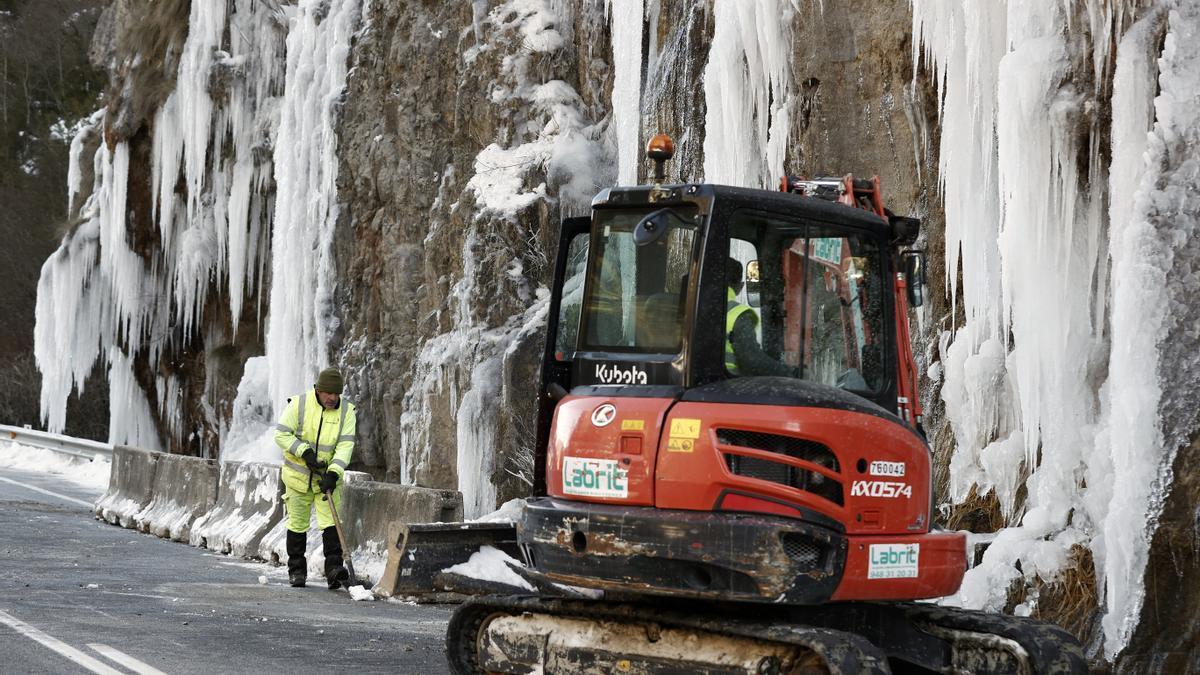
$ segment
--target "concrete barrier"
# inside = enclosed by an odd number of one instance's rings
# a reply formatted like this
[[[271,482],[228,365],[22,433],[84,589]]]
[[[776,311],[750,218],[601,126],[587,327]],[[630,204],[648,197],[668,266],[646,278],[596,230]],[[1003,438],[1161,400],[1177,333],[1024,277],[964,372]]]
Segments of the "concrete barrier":
[[[163,454],[119,444],[113,450],[113,457],[108,490],[98,501],[94,510],[96,517],[112,524],[118,524],[124,527],[134,527],[134,517],[152,501],[157,463]]]
[[[178,455],[160,455],[153,482],[153,497],[148,505],[133,517],[137,528],[161,537],[184,542],[188,541],[192,523],[212,508],[216,500],[218,481],[218,466],[216,460]]]
[[[355,550],[372,542],[382,544],[388,541],[389,525],[394,522],[409,523],[460,522],[463,518],[463,502],[461,493],[457,491],[426,488],[367,480],[349,480],[343,490],[341,515],[348,546]]]
[[[365,480],[349,480],[343,492],[342,518],[348,545],[352,552],[356,572],[363,579],[376,584],[383,578],[388,561],[395,547],[395,541],[389,538],[389,531],[395,523],[461,522],[463,518],[463,499],[459,491],[426,488]]]
[[[256,462],[230,462],[221,463],[216,502],[212,510],[200,517],[192,524],[189,542],[193,545],[244,558],[259,557],[263,538],[283,519],[283,503],[278,497],[281,487],[279,465]]]

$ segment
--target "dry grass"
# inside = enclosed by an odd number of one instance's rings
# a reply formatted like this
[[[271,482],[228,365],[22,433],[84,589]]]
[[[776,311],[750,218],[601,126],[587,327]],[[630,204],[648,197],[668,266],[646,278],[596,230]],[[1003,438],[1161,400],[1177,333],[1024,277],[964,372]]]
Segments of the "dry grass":
[[[952,530],[967,530],[971,532],[980,533],[995,532],[1006,526],[1004,515],[999,500],[992,489],[982,496],[977,493],[977,487],[973,487],[964,502],[953,505],[945,522],[945,528]]]
[[[1010,591],[1005,613],[1011,613],[1016,606],[1027,601],[1031,596],[1037,599],[1031,616],[1059,625],[1074,635],[1085,645],[1092,641],[1097,628],[1098,600],[1094,561],[1090,550],[1078,544],[1071,548],[1069,563],[1053,583],[1036,578],[1031,585],[1021,579],[1016,581]]]

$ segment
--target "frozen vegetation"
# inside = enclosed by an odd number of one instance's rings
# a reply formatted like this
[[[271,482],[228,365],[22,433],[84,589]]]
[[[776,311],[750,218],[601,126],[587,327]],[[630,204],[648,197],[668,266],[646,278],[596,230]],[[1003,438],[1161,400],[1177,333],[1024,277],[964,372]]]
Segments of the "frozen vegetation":
[[[451,329],[424,343],[418,356],[414,384],[405,394],[401,431],[402,481],[411,482],[411,469],[431,455],[429,421],[432,400],[449,389],[456,429],[458,482],[469,519],[495,510],[497,497],[493,475],[498,471],[496,442],[503,369],[518,347],[539,335],[547,312],[548,289],[530,285],[517,258],[507,265],[515,294],[527,308],[495,326],[480,317],[480,300],[494,289],[480,287],[479,274],[491,257],[502,254],[488,243],[498,220],[522,228],[522,213],[540,201],[550,200],[566,213],[585,207],[596,186],[595,168],[605,151],[600,139],[601,130],[586,120],[578,93],[563,80],[540,81],[534,69],[538,59],[559,51],[569,44],[574,13],[593,10],[541,0],[512,0],[478,16],[477,34],[484,36],[484,43],[469,48],[462,56],[469,66],[484,50],[503,53],[501,70],[490,91],[490,102],[512,112],[505,128],[513,135],[509,142],[491,142],[477,155],[467,190],[478,210],[470,217],[461,253],[462,268],[455,271],[449,306]],[[465,367],[470,372],[465,391],[458,392],[458,369]],[[443,223],[434,222],[425,241],[430,241]],[[553,194],[549,186],[550,180],[558,185]]]

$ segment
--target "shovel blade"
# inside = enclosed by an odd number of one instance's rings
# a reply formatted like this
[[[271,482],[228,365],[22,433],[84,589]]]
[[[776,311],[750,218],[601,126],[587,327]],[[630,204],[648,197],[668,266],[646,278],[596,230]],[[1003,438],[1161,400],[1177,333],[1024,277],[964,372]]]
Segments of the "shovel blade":
[[[511,556],[519,558],[514,524],[508,523],[444,523],[414,524],[394,523],[388,537],[393,542],[384,575],[375,591],[383,596],[429,596],[446,590],[436,581],[443,569],[466,561],[485,544],[501,550]]]

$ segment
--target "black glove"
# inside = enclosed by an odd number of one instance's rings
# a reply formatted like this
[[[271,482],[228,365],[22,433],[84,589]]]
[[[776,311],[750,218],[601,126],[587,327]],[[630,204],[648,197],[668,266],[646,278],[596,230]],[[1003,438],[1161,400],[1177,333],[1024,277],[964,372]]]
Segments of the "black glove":
[[[311,470],[315,470],[317,463],[317,456],[316,452],[312,447],[308,447],[302,454],[301,457],[307,467]]]
[[[320,486],[321,493],[327,493],[332,492],[335,488],[340,476],[336,471],[329,470],[325,472],[321,479]]]

